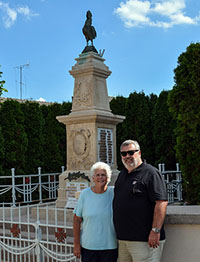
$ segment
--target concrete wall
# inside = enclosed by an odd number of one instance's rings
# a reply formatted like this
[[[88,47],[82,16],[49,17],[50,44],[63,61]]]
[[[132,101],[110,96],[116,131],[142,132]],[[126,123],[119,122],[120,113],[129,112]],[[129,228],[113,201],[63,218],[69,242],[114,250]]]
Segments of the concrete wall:
[[[200,262],[200,206],[168,206],[167,214],[165,223],[166,237],[166,241],[164,249],[162,258],[162,262]]]

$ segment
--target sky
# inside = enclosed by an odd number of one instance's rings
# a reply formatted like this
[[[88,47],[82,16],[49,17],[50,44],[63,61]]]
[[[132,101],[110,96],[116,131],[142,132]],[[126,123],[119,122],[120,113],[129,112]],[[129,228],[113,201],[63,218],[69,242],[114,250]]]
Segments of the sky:
[[[112,72],[107,81],[108,95],[128,97],[131,92],[143,92],[147,95],[152,93],[159,95],[162,90],[169,90],[173,88],[174,82],[174,70],[177,65],[177,60],[180,54],[186,51],[187,46],[200,41],[200,0],[85,0],[0,0],[0,69],[3,73],[1,80],[6,80],[5,88],[9,91],[2,96],[4,97],[30,99],[34,100],[43,99],[48,102],[56,102],[60,103],[70,101],[73,95],[74,80],[69,72],[86,45],[86,41],[82,31],[88,9],[92,12],[92,24],[96,29],[97,37],[94,41],[94,46],[98,51],[105,49],[104,55],[105,63]],[[20,91],[20,70],[22,73],[21,77],[23,84]]]

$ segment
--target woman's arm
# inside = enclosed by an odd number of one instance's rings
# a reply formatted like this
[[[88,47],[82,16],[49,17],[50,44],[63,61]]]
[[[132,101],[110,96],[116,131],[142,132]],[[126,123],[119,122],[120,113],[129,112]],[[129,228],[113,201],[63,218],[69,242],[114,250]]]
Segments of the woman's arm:
[[[80,258],[81,253],[80,240],[80,231],[82,218],[77,216],[74,214],[73,222],[73,226],[74,242],[74,248],[73,252],[76,257],[79,258]]]

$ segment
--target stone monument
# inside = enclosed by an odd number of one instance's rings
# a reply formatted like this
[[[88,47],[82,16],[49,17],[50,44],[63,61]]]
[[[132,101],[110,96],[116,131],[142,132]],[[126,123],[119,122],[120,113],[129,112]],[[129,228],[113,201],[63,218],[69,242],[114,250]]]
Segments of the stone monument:
[[[113,173],[111,183],[112,186],[118,175],[116,153],[116,125],[124,120],[125,116],[114,115],[110,109],[106,80],[111,73],[109,69],[104,63],[105,59],[102,58],[102,55],[92,51],[84,52],[75,59],[76,63],[69,72],[75,78],[72,106],[72,110],[70,114],[65,116],[58,116],[57,120],[66,125],[67,141],[67,170],[59,176],[58,200],[56,202],[56,207],[63,207],[65,206],[73,208],[74,204],[76,191],[80,191],[84,188],[90,186],[90,181],[89,176],[91,167],[95,162],[100,161],[104,162],[110,165]]]

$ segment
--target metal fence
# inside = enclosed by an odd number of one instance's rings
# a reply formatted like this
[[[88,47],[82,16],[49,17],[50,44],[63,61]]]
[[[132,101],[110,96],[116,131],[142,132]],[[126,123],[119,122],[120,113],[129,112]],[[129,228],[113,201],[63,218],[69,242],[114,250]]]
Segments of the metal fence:
[[[11,176],[0,176],[0,196],[7,193],[8,191],[12,191],[12,198],[11,196],[12,205],[16,206],[16,202],[31,203],[36,200],[42,203],[45,198],[52,200],[57,198],[57,191],[59,184],[59,175],[62,173],[53,173],[41,174],[41,167],[38,167],[38,174],[24,175],[15,175],[15,170],[13,167],[11,170]],[[176,170],[171,171],[169,170],[165,170],[165,164],[159,164],[158,166],[160,171],[164,177],[166,184],[168,196],[168,203],[180,202],[183,200],[182,195],[182,174],[179,167],[178,162],[176,165]],[[61,171],[63,174],[64,170],[64,166],[62,166]],[[33,198],[33,194],[35,194],[35,198]],[[6,183],[3,182],[6,181]]]
[[[11,176],[0,176],[0,195],[6,194],[8,191],[12,191],[12,205],[16,207],[16,202],[30,203],[34,201],[39,201],[40,204],[45,198],[52,199],[56,199],[57,195],[57,191],[59,184],[59,175],[62,173],[53,173],[41,174],[41,167],[38,167],[38,174],[22,175],[16,175],[14,167],[11,170]],[[63,174],[64,170],[64,166],[62,166],[61,171]]]
[[[56,208],[54,204],[47,204],[45,205],[37,205],[17,207],[1,205],[0,208],[0,262],[5,262],[9,261],[16,262],[58,262],[78,262],[79,260],[73,255],[72,232],[72,224],[69,220],[69,210]]]
[[[180,202],[183,200],[182,195],[182,174],[179,167],[179,163],[177,163],[176,166],[176,170],[172,171],[168,170],[166,172],[165,168],[165,164],[159,164],[158,166],[160,171],[164,177],[167,189],[168,199],[169,204],[172,203],[176,202]]]

